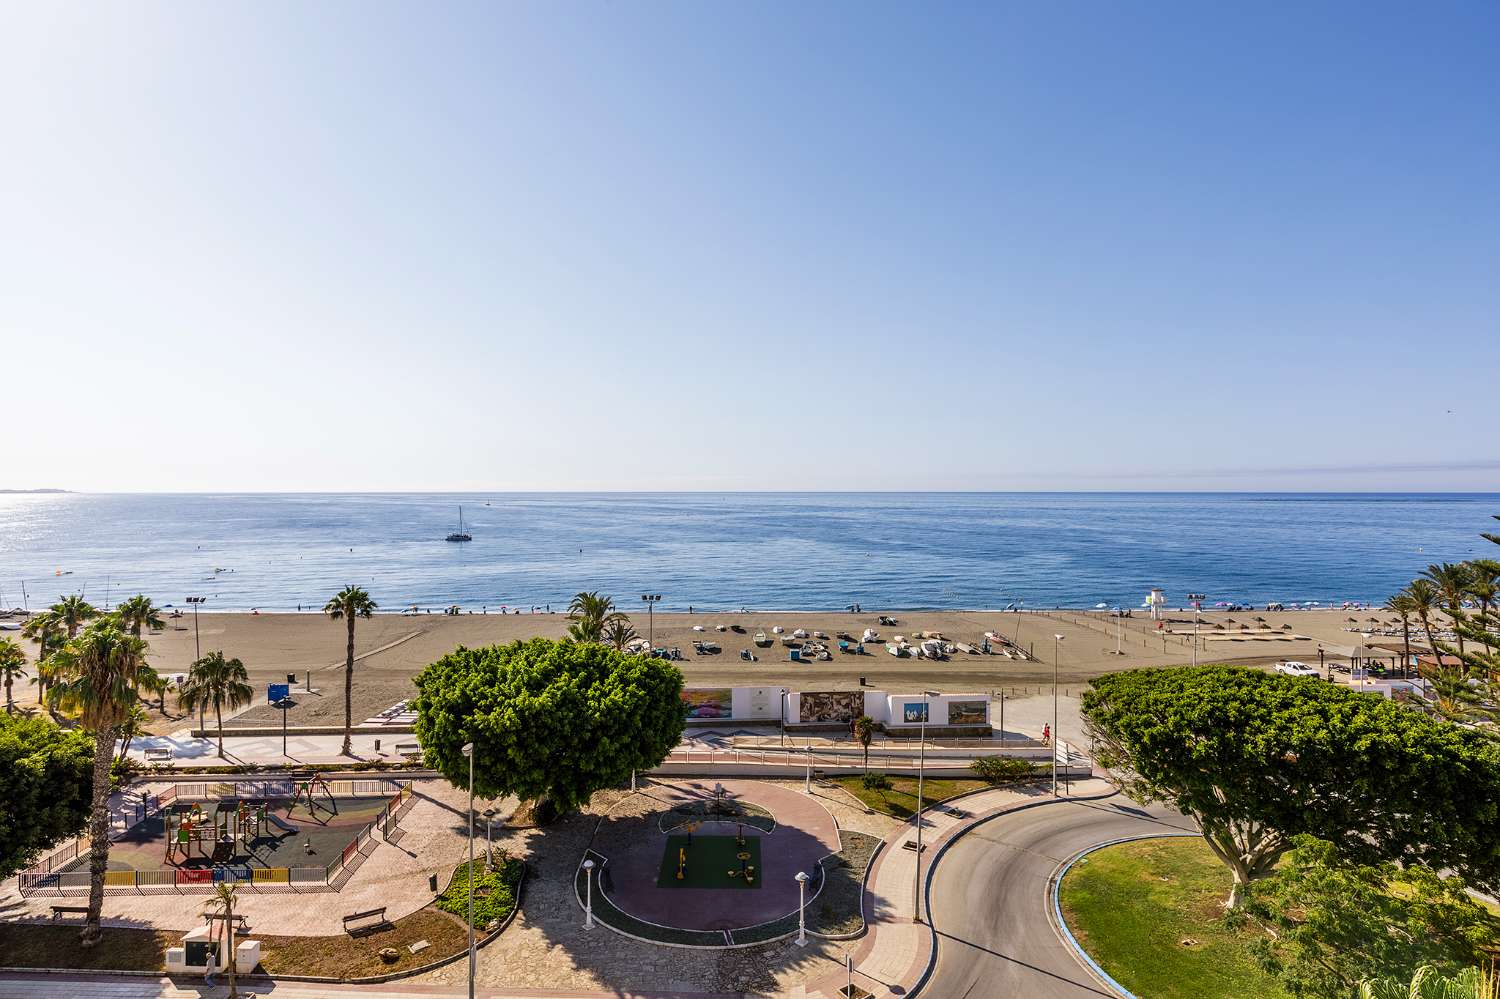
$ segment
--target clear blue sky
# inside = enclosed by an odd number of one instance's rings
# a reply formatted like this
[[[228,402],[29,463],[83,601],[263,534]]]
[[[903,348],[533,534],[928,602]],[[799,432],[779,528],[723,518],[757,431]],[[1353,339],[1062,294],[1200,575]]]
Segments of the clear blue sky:
[[[0,485],[104,490],[942,488],[1500,489],[1500,452],[1493,431],[1500,352],[1500,4],[1470,3],[603,4],[8,4],[0,33],[0,328],[8,429],[37,439],[6,454]]]

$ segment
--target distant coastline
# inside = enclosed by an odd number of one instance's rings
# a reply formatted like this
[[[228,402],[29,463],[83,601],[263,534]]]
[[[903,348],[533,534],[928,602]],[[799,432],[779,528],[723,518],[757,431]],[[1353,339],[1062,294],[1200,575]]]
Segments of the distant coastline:
[[[29,494],[62,494],[69,493],[70,490],[55,488],[45,488],[23,489],[0,488],[0,495]]]

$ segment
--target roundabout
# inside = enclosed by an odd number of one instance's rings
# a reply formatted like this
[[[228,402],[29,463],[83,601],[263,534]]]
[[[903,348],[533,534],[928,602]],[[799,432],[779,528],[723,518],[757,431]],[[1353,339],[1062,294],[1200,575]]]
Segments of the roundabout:
[[[763,782],[726,780],[658,783],[624,799],[601,820],[588,851],[598,865],[593,886],[594,898],[639,923],[669,930],[719,932],[740,930],[791,918],[791,930],[804,895],[798,873],[807,874],[805,900],[810,906],[824,884],[822,861],[842,849],[838,826],[832,815],[815,799],[795,790]]]

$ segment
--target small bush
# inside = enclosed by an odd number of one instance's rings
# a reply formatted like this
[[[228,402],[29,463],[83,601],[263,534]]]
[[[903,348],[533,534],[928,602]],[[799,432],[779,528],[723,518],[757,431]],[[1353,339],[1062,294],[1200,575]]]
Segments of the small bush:
[[[483,928],[492,921],[504,919],[515,905],[515,888],[519,882],[524,865],[520,860],[508,857],[503,851],[496,851],[496,871],[485,870],[482,860],[475,860],[474,903],[474,926]],[[468,864],[462,864],[458,869],[450,885],[437,900],[437,907],[462,919],[468,916]]]
[[[891,781],[885,774],[865,774],[862,778],[862,784],[865,789],[870,790],[886,790],[891,788]]]
[[[976,759],[971,762],[970,768],[979,779],[991,784],[998,784],[1023,779],[1034,774],[1034,769],[1030,761],[1022,758],[1003,756],[990,756]]]

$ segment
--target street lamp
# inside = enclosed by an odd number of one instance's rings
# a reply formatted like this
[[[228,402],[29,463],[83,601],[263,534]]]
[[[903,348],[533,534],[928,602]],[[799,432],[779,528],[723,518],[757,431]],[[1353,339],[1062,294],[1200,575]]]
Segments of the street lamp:
[[[806,746],[807,755],[804,793],[811,794],[810,777],[811,773],[813,756],[812,751],[812,738],[809,734]]]
[[[660,602],[663,597],[659,594],[643,594],[641,597],[642,601],[646,603],[648,610],[648,642],[654,649],[654,607],[655,603]]]
[[[284,697],[275,702],[274,706],[281,711],[283,719],[283,757],[289,756],[287,749],[287,714],[288,710],[296,705],[295,700],[290,697]]]
[[[800,871],[794,876],[799,886],[799,931],[795,942],[799,946],[805,946],[807,942],[805,927],[805,893],[806,885],[810,878],[805,872]]]
[[[586,876],[586,918],[584,926],[585,930],[592,930],[593,924],[591,899],[592,891],[592,873],[596,863],[591,859],[585,859],[583,865]]]
[[[201,658],[201,647],[198,622],[198,608],[200,604],[206,601],[206,597],[200,596],[186,596],[185,601],[192,605],[194,613],[195,655],[195,662]],[[200,698],[200,710],[199,727],[201,733],[205,723],[204,715],[205,705]]]
[[[786,733],[789,691],[785,688],[780,688],[780,695],[781,733],[781,744],[784,749],[786,745]]]
[[[1055,798],[1058,793],[1057,751],[1060,744],[1058,730],[1059,713],[1058,704],[1058,645],[1064,640],[1064,636],[1060,634],[1054,634],[1054,654],[1053,661],[1054,683],[1054,715],[1052,727],[1052,793]]]
[[[493,817],[496,813],[496,809],[492,807],[487,809],[482,813],[486,819],[487,857],[487,867],[493,867],[492,838]]]
[[[462,754],[469,760],[469,786],[468,811],[469,829],[468,833],[469,845],[468,888],[468,998],[474,999],[475,989],[476,953],[475,946],[473,896],[474,872],[474,809],[473,805],[474,789],[474,744],[470,742],[464,744],[461,749]]]
[[[918,808],[916,820],[916,868],[914,884],[914,921],[920,922],[922,833],[924,813],[925,728],[929,712],[929,697],[941,696],[939,692],[922,690],[923,707],[919,725],[919,761]]]

